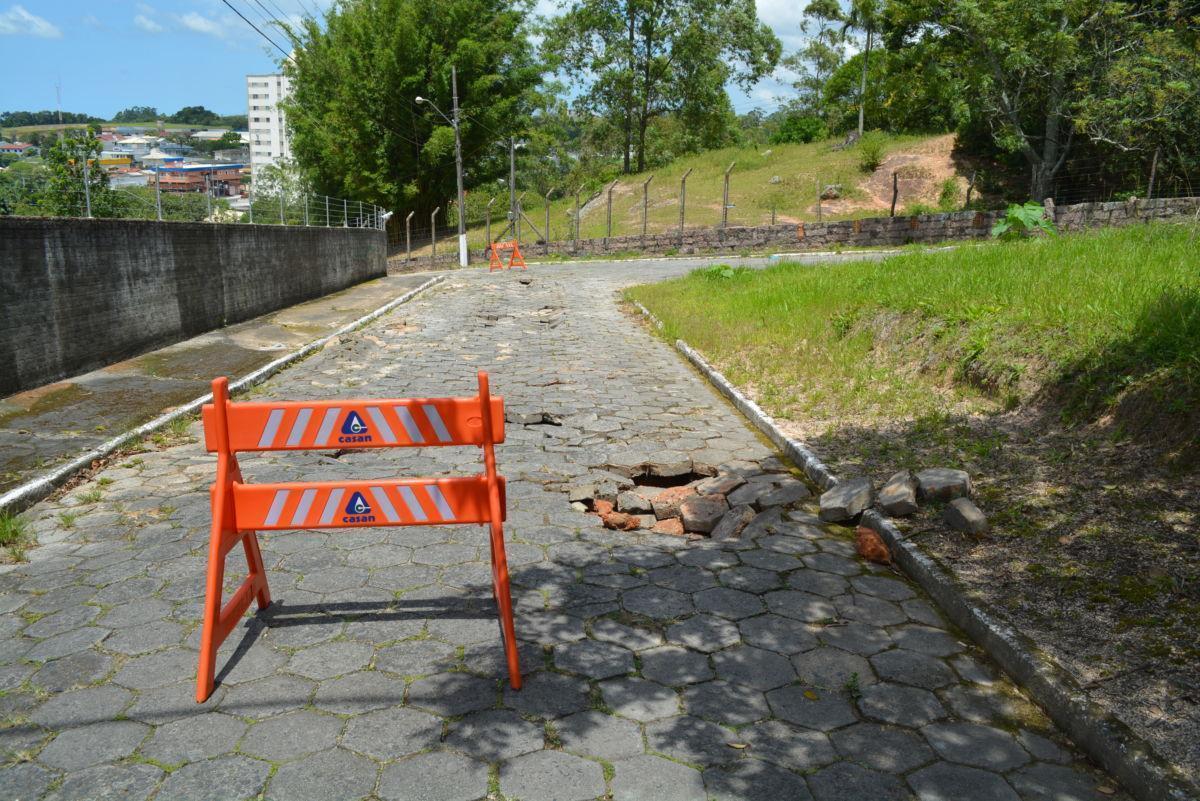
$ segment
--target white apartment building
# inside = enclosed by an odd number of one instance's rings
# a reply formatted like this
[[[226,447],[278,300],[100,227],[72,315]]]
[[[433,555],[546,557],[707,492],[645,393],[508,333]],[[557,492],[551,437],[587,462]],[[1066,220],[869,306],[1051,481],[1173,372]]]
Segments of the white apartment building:
[[[247,75],[249,148],[252,172],[261,167],[277,163],[282,160],[291,160],[291,151],[284,111],[279,106],[279,102],[290,95],[290,79],[283,75]]]

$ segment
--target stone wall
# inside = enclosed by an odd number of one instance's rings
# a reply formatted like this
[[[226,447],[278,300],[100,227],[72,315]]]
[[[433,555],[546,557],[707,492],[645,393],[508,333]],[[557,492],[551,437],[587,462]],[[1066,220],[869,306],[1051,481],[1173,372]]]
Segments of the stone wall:
[[[523,243],[522,250],[527,259],[553,255],[570,257],[612,254],[692,254],[771,250],[805,251],[850,247],[898,246],[913,243],[931,243],[989,237],[992,226],[1003,213],[999,211],[961,212],[749,227],[685,228],[682,238],[677,230],[663,233],[580,240],[577,244],[570,240],[551,242],[548,247],[539,243]],[[1048,202],[1059,231],[1071,231],[1195,215],[1200,209],[1200,198],[1174,198],[1077,204],[1057,207]],[[453,267],[457,264],[457,252],[439,253],[436,262],[425,256],[405,261],[403,254],[388,261],[393,273]],[[487,262],[486,252],[472,252],[473,263]]]
[[[386,273],[386,244],[383,232],[361,229],[111,220],[0,217],[0,397],[119,361],[151,349],[349,287]]]

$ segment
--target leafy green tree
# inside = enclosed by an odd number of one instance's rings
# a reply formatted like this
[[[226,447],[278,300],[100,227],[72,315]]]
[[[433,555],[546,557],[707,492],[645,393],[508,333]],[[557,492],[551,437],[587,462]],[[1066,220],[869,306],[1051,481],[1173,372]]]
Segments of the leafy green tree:
[[[840,24],[840,35],[844,38],[853,31],[859,31],[863,36],[863,48],[861,52],[861,73],[859,91],[858,122],[857,130],[860,137],[863,133],[871,50],[883,21],[883,0],[850,0],[848,7],[844,9],[836,0],[815,0],[806,9],[805,14],[818,21]]]
[[[91,132],[70,131],[54,143],[45,156],[48,176],[39,204],[43,214],[50,216],[84,216],[87,203],[84,186],[86,181],[92,214],[97,217],[110,216],[111,206],[107,174],[93,163],[99,156],[103,144]]]
[[[1186,118],[1186,103],[1177,104],[1164,97],[1173,87],[1195,86],[1181,76],[1170,76],[1171,65],[1149,50],[1153,31],[1171,31],[1173,24],[1185,29],[1195,27],[1194,4],[1191,18],[1178,9],[1188,5],[1160,0],[1145,2],[1119,2],[1108,0],[889,0],[888,17],[894,42],[940,36],[947,54],[966,78],[973,101],[972,122],[988,130],[998,150],[1020,155],[1030,173],[1030,194],[1037,201],[1051,194],[1056,177],[1069,157],[1080,133],[1105,138],[1140,138],[1153,127],[1154,109],[1177,121]],[[1163,34],[1181,44],[1178,31]],[[1179,52],[1175,45],[1165,46],[1165,52]]]
[[[573,85],[581,90],[576,103],[581,110],[599,114],[623,133],[623,171],[645,170],[647,162],[647,134],[654,119],[675,113],[692,125],[723,121],[728,132],[735,122],[724,87],[730,81],[746,89],[773,70],[780,57],[781,45],[768,26],[758,20],[754,0],[563,0],[563,14],[545,24],[543,50],[550,67],[569,77]]]
[[[822,117],[829,124],[828,110],[823,102],[826,84],[845,61],[843,49],[846,43],[846,35],[838,25],[831,24],[831,20],[840,20],[842,12],[837,0],[813,0],[806,8],[800,28],[807,38],[804,47],[783,59],[782,64],[799,76],[792,84],[798,95],[791,107],[795,110]]]
[[[160,116],[158,110],[152,106],[132,106],[117,112],[113,117],[111,121],[121,123],[148,122],[157,120]]]
[[[187,106],[168,117],[167,121],[172,123],[192,125],[215,125],[221,120],[220,116],[203,106]]]
[[[771,144],[792,143],[806,143],[825,138],[828,134],[824,121],[817,117],[793,112],[786,117],[777,131],[770,138]]]
[[[432,208],[445,205],[456,193],[453,128],[427,104],[415,104],[417,95],[431,100],[448,116],[451,112],[451,65],[457,68],[465,176],[469,188],[486,184],[508,173],[507,139],[525,133],[542,73],[533,58],[525,22],[529,9],[525,0],[348,0],[332,7],[321,22],[310,18],[289,31],[295,54],[283,67],[292,78],[293,95],[286,106],[292,133],[292,151],[299,167],[320,193],[368,201],[395,210],[412,209],[427,221]]]

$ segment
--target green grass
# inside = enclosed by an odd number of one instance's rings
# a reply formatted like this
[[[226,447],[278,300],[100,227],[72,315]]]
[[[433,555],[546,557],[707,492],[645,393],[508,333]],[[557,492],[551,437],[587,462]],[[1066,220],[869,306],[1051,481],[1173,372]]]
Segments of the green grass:
[[[998,410],[1033,401],[1056,403],[1069,423],[1108,418],[1119,432],[1166,439],[1177,457],[1197,442],[1200,422],[1200,230],[1194,225],[1154,224],[1046,239],[961,246],[949,251],[904,254],[881,261],[812,266],[786,264],[763,271],[714,269],[628,292],[665,321],[664,337],[682,338],[715,361],[735,384],[750,387],[773,415],[829,421],[852,415],[873,419],[936,417],[948,408]]]
[[[33,535],[29,532],[27,521],[22,517],[5,512],[0,512],[0,548],[4,548],[10,561],[25,561],[25,551],[34,541]]]
[[[858,149],[833,150],[839,139],[812,143],[723,148],[681,158],[667,166],[619,178],[613,193],[613,236],[640,234],[642,223],[642,183],[653,174],[648,193],[647,229],[650,234],[678,229],[680,179],[689,168],[693,170],[687,181],[686,220],[687,227],[713,226],[720,223],[724,171],[736,160],[731,179],[729,225],[769,225],[773,205],[779,220],[815,220],[817,185],[842,184],[844,198],[863,197],[857,186],[867,176],[860,170]],[[556,197],[550,202],[550,240],[564,240],[573,236],[574,197]],[[581,214],[581,238],[603,238],[607,229],[606,203],[603,194]],[[545,227],[545,200],[527,193],[522,204],[527,217],[540,229]],[[492,236],[498,237],[505,224],[508,194],[504,191],[492,208]],[[885,154],[925,142],[926,136],[889,137],[884,144]],[[468,227],[468,240],[472,248],[485,246],[486,232],[483,225]],[[537,236],[522,223],[522,241],[533,241]],[[453,247],[453,237],[439,242],[439,251]],[[592,194],[585,190],[579,199],[582,208]],[[538,256],[536,246],[526,245],[527,255]],[[844,217],[871,216],[879,212],[862,212]],[[825,212],[822,219],[838,219]],[[427,254],[427,247],[413,252]],[[780,183],[770,183],[778,175]]]

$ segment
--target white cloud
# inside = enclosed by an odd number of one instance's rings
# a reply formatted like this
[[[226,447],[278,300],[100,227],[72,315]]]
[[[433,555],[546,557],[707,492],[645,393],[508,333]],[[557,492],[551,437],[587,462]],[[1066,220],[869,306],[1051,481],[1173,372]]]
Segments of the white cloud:
[[[139,14],[134,17],[133,23],[136,27],[148,33],[155,34],[163,32],[164,30],[163,26],[143,14]]]
[[[15,35],[28,35],[44,38],[60,38],[62,34],[61,30],[48,21],[29,12],[20,4],[11,6],[7,12],[0,12],[0,34]]]
[[[186,28],[194,32],[219,38],[225,38],[225,29],[215,21],[199,14],[195,12],[191,12],[179,18],[180,23]]]

